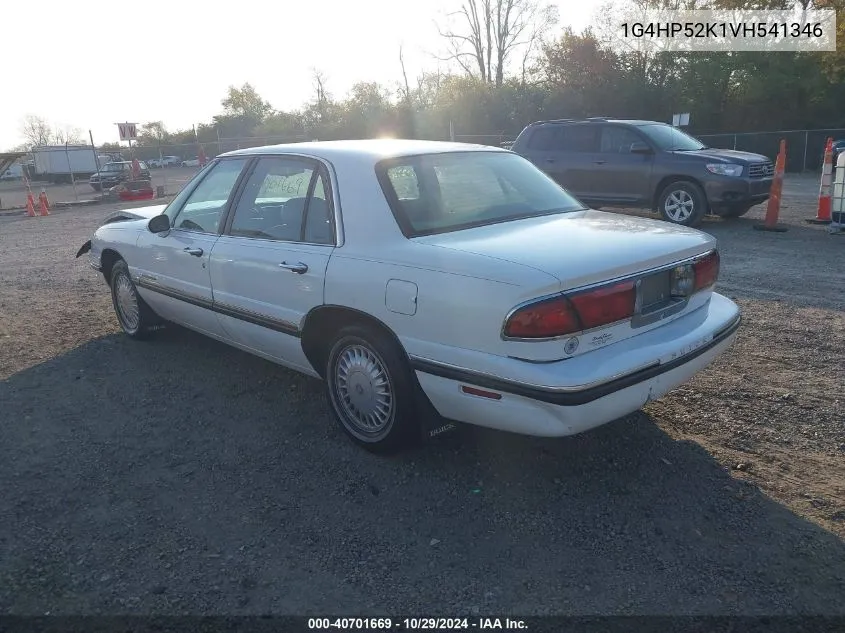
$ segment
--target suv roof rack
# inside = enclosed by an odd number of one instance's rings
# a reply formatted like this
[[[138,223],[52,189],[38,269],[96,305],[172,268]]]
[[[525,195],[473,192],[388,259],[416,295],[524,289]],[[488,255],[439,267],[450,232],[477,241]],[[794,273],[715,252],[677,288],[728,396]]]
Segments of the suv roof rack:
[[[535,121],[529,125],[538,125],[552,123],[564,123],[577,122],[600,121],[610,121],[609,117],[602,116],[598,117],[576,118],[566,118],[545,120]]]

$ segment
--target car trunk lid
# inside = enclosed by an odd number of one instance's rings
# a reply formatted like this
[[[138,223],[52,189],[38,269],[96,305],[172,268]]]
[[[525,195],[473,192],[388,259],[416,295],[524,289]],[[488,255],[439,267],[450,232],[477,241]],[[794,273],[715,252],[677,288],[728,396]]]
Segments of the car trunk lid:
[[[667,265],[680,260],[707,252],[716,246],[716,239],[706,233],[666,222],[590,210],[513,221],[436,235],[414,238],[417,242],[439,247],[453,249],[528,266],[555,276],[560,282],[560,290],[568,290]]]
[[[710,295],[710,288],[682,301],[671,297],[671,281],[674,264],[706,254],[716,248],[716,239],[703,232],[666,222],[589,210],[514,221],[441,234],[415,238],[418,242],[441,248],[448,248],[529,267],[553,276],[559,280],[558,291],[569,294],[623,279],[636,278],[636,316],[597,328],[589,333],[590,344],[564,353],[564,346],[557,340],[532,341],[528,350],[524,343],[517,343],[528,355],[519,352],[518,356],[544,359],[574,355],[651,330],[701,307]],[[539,285],[536,289],[526,288],[527,294],[539,298],[548,294],[548,285],[543,292]]]

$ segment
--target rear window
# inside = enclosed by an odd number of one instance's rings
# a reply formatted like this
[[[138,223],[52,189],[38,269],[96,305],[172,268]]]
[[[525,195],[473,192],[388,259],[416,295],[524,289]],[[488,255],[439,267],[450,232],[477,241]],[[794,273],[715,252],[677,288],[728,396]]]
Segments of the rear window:
[[[378,178],[396,219],[404,234],[409,237],[446,232],[536,216],[582,210],[584,206],[542,172],[520,156],[507,152],[452,152],[391,159],[379,163],[376,168]]]
[[[537,128],[532,131],[527,146],[529,150],[565,152],[597,152],[599,148],[599,127],[593,124],[575,124],[573,125],[551,125]]]

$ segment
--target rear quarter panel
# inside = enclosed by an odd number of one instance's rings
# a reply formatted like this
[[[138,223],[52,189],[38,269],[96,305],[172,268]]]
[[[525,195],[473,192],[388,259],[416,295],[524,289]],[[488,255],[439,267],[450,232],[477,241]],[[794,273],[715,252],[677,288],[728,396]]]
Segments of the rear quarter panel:
[[[381,250],[378,254],[367,254],[348,246],[335,250],[329,262],[325,287],[326,304],[349,307],[371,315],[389,327],[398,337],[408,354],[455,364],[465,363],[470,351],[506,356],[515,344],[501,340],[500,335],[505,317],[514,306],[535,296],[538,288],[551,293],[559,290],[559,280],[550,275],[527,267],[470,254],[452,252],[407,241],[404,246],[398,245]],[[403,283],[401,288],[415,287],[416,299],[412,314],[403,313],[388,305],[388,284],[392,279]]]

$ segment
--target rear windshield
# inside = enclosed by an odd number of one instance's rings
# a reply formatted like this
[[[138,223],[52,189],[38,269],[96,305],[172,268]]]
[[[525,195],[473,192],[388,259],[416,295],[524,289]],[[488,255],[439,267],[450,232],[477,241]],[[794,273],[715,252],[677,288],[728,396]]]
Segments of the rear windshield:
[[[376,167],[377,176],[396,219],[404,234],[409,237],[447,232],[530,217],[583,210],[583,205],[527,160],[511,152],[454,152],[395,158],[380,162]]]

